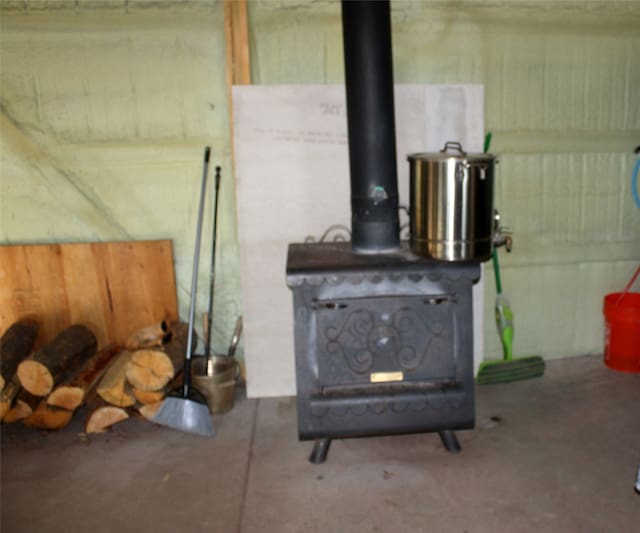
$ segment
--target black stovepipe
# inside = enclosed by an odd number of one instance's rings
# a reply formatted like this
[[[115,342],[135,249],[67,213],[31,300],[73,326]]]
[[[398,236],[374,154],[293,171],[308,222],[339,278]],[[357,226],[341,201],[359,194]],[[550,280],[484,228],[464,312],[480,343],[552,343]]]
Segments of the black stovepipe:
[[[368,253],[392,250],[399,247],[398,195],[396,160],[390,6],[389,1],[342,1],[342,14],[350,169],[351,179],[352,243],[354,251]]]

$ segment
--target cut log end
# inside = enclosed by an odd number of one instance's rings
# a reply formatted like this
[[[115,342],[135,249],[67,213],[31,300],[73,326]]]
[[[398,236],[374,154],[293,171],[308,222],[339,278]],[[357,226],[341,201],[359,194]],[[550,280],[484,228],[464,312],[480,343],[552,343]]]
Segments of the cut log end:
[[[175,371],[173,363],[169,357],[164,351],[156,350],[139,350],[134,353],[127,367],[126,376],[127,380],[136,388],[143,391],[156,391],[162,389],[175,376]]]
[[[112,388],[106,388],[98,389],[98,395],[105,401],[117,407],[129,407],[135,405],[135,399],[126,383],[123,380],[121,383],[111,387]]]
[[[11,408],[15,398],[18,394],[21,388],[15,376],[14,379],[9,382],[5,388],[0,394],[0,419],[4,419],[4,418]]]
[[[33,360],[25,360],[18,365],[17,375],[21,385],[30,393],[37,396],[46,396],[51,392],[54,383],[52,375],[45,365]]]
[[[53,388],[54,384],[65,384],[75,375],[85,362],[89,358],[95,353],[97,345],[97,339],[91,330],[84,326],[75,324],[62,331],[52,340],[36,352],[32,354],[18,366],[17,375],[23,387],[32,394],[38,396],[47,396]]]
[[[165,390],[155,391],[142,391],[136,388],[132,388],[132,392],[136,400],[140,403],[144,405],[160,402],[164,398],[165,394]]]
[[[13,423],[26,418],[32,415],[33,411],[31,407],[27,402],[17,399],[15,404],[2,418],[2,423]]]
[[[113,406],[103,406],[94,410],[88,418],[85,428],[85,433],[102,433],[115,424],[129,418],[129,416],[125,409]]]
[[[0,420],[4,421],[5,418],[9,412],[11,408],[11,401],[3,399],[0,402]]]
[[[11,423],[25,418],[31,415],[37,407],[43,400],[29,393],[17,383],[17,380],[13,380],[1,395],[2,397],[2,421],[5,423]],[[12,400],[15,396],[15,400]]]
[[[65,427],[72,419],[73,413],[64,409],[48,406],[43,399],[32,414],[24,419],[23,422],[28,426],[40,429],[55,430]]]
[[[150,421],[156,414],[159,410],[163,402],[159,401],[154,403],[146,405],[141,406],[139,409],[140,414],[146,419]]]
[[[97,387],[97,394],[105,401],[118,407],[129,407],[135,405],[135,399],[126,380],[126,368],[133,353],[126,351],[119,354],[117,358],[104,375]]]
[[[172,337],[172,333],[167,322],[164,320],[159,323],[146,327],[134,333],[125,343],[125,348],[132,351],[140,349],[163,345],[170,341]]]
[[[59,386],[48,396],[47,401],[48,405],[62,408],[73,411],[81,405],[84,399],[85,392],[81,387],[71,386]]]

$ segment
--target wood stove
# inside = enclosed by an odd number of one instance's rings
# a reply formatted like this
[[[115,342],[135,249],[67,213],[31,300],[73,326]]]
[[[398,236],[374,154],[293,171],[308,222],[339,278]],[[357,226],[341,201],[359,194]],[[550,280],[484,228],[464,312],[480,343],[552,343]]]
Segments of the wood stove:
[[[326,460],[331,439],[422,432],[438,432],[448,451],[461,450],[453,430],[473,428],[474,416],[472,285],[480,278],[480,261],[442,262],[418,256],[399,237],[390,16],[389,1],[345,1],[342,6],[350,165],[352,214],[350,243],[291,244],[288,251],[287,283],[293,293],[299,438],[317,441],[310,459],[314,464]]]
[[[459,448],[452,430],[472,428],[474,424],[472,285],[480,276],[479,264],[460,264],[448,265],[415,257],[406,247],[389,254],[365,255],[354,253],[349,243],[290,244],[287,267],[287,281],[294,298],[298,426],[300,439],[319,439],[311,459],[315,462],[324,460],[331,438],[438,431],[448,449],[456,452]]]

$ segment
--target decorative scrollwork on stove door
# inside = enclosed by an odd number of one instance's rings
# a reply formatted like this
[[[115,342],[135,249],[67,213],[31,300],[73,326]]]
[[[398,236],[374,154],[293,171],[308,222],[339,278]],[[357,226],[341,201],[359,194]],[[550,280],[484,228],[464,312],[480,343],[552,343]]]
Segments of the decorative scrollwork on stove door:
[[[419,297],[413,299],[415,304],[397,307],[391,299],[380,299],[376,304],[376,309],[365,307],[354,308],[343,301],[316,302],[319,341],[324,347],[324,353],[330,357],[318,361],[326,373],[325,377],[332,382],[349,382],[349,373],[364,377],[368,373],[381,371],[385,372],[398,370],[413,375],[417,379],[453,377],[454,366],[452,358],[451,333],[452,323],[451,306],[448,301],[443,305],[428,305]]]
[[[397,354],[397,360],[400,367],[409,372],[413,371],[421,367],[427,357],[434,356],[439,360],[441,351],[448,350],[445,334],[446,328],[442,321],[437,319],[425,322],[414,307],[403,307],[393,314],[393,323],[400,339],[400,344]]]
[[[367,310],[360,309],[352,312],[342,324],[342,328],[332,327],[326,328],[324,332],[327,339],[326,349],[329,354],[341,353],[351,370],[356,373],[363,374],[371,370],[374,362],[374,357],[370,350],[368,341],[370,333],[374,327],[375,321],[373,313]]]

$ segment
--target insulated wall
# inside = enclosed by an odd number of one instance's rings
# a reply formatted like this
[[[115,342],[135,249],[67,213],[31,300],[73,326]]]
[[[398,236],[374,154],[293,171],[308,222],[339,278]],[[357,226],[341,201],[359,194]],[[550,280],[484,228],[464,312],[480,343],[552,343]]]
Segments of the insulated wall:
[[[1,126],[0,243],[12,243],[173,238],[181,316],[186,317],[203,147],[211,143],[214,164],[222,163],[224,173],[216,293],[216,348],[225,348],[237,314],[241,312],[235,220],[226,93],[223,8],[221,2],[157,0],[3,0],[1,4]],[[602,297],[624,286],[640,259],[640,210],[634,207],[629,186],[634,149],[640,142],[640,1],[605,0],[422,0],[392,2],[395,83],[482,83],[485,88],[485,125],[493,134],[492,150],[501,156],[496,199],[505,223],[514,229],[514,253],[503,254],[503,283],[516,315],[515,355],[537,353],[551,357],[603,352]],[[249,25],[254,84],[315,84],[343,82],[340,6],[336,1],[249,1]],[[484,329],[488,356],[501,354],[493,323],[488,319]],[[197,310],[207,309],[208,272],[202,270]],[[494,286],[489,267],[486,278],[486,316],[491,317]],[[205,232],[202,262],[208,264],[210,240]],[[205,227],[211,227],[210,203]]]
[[[391,2],[395,83],[484,83],[486,129],[494,134],[491,151],[499,154],[496,203],[505,224],[514,230],[514,252],[508,255],[501,249],[503,288],[511,300],[515,315],[515,355],[540,354],[550,358],[603,352],[602,296],[623,288],[640,261],[640,210],[634,206],[630,185],[634,148],[640,144],[640,1],[593,0],[426,0]],[[340,4],[265,1],[251,3],[254,83],[269,84],[343,82]],[[485,343],[488,357],[501,356],[501,349],[492,318],[495,289],[490,262],[485,277]],[[408,171],[398,179],[408,179]]]
[[[2,65],[1,98],[2,151],[0,237],[2,243],[76,242],[166,238],[173,239],[180,315],[187,320],[196,223],[205,144],[212,147],[211,165],[222,165],[223,178],[220,201],[214,343],[217,350],[226,350],[237,316],[241,312],[235,222],[235,187],[231,173],[222,4],[213,2],[77,1],[2,1],[1,54]],[[198,302],[198,328],[201,332],[200,312],[207,309],[211,242],[212,190],[210,186],[204,227]]]

